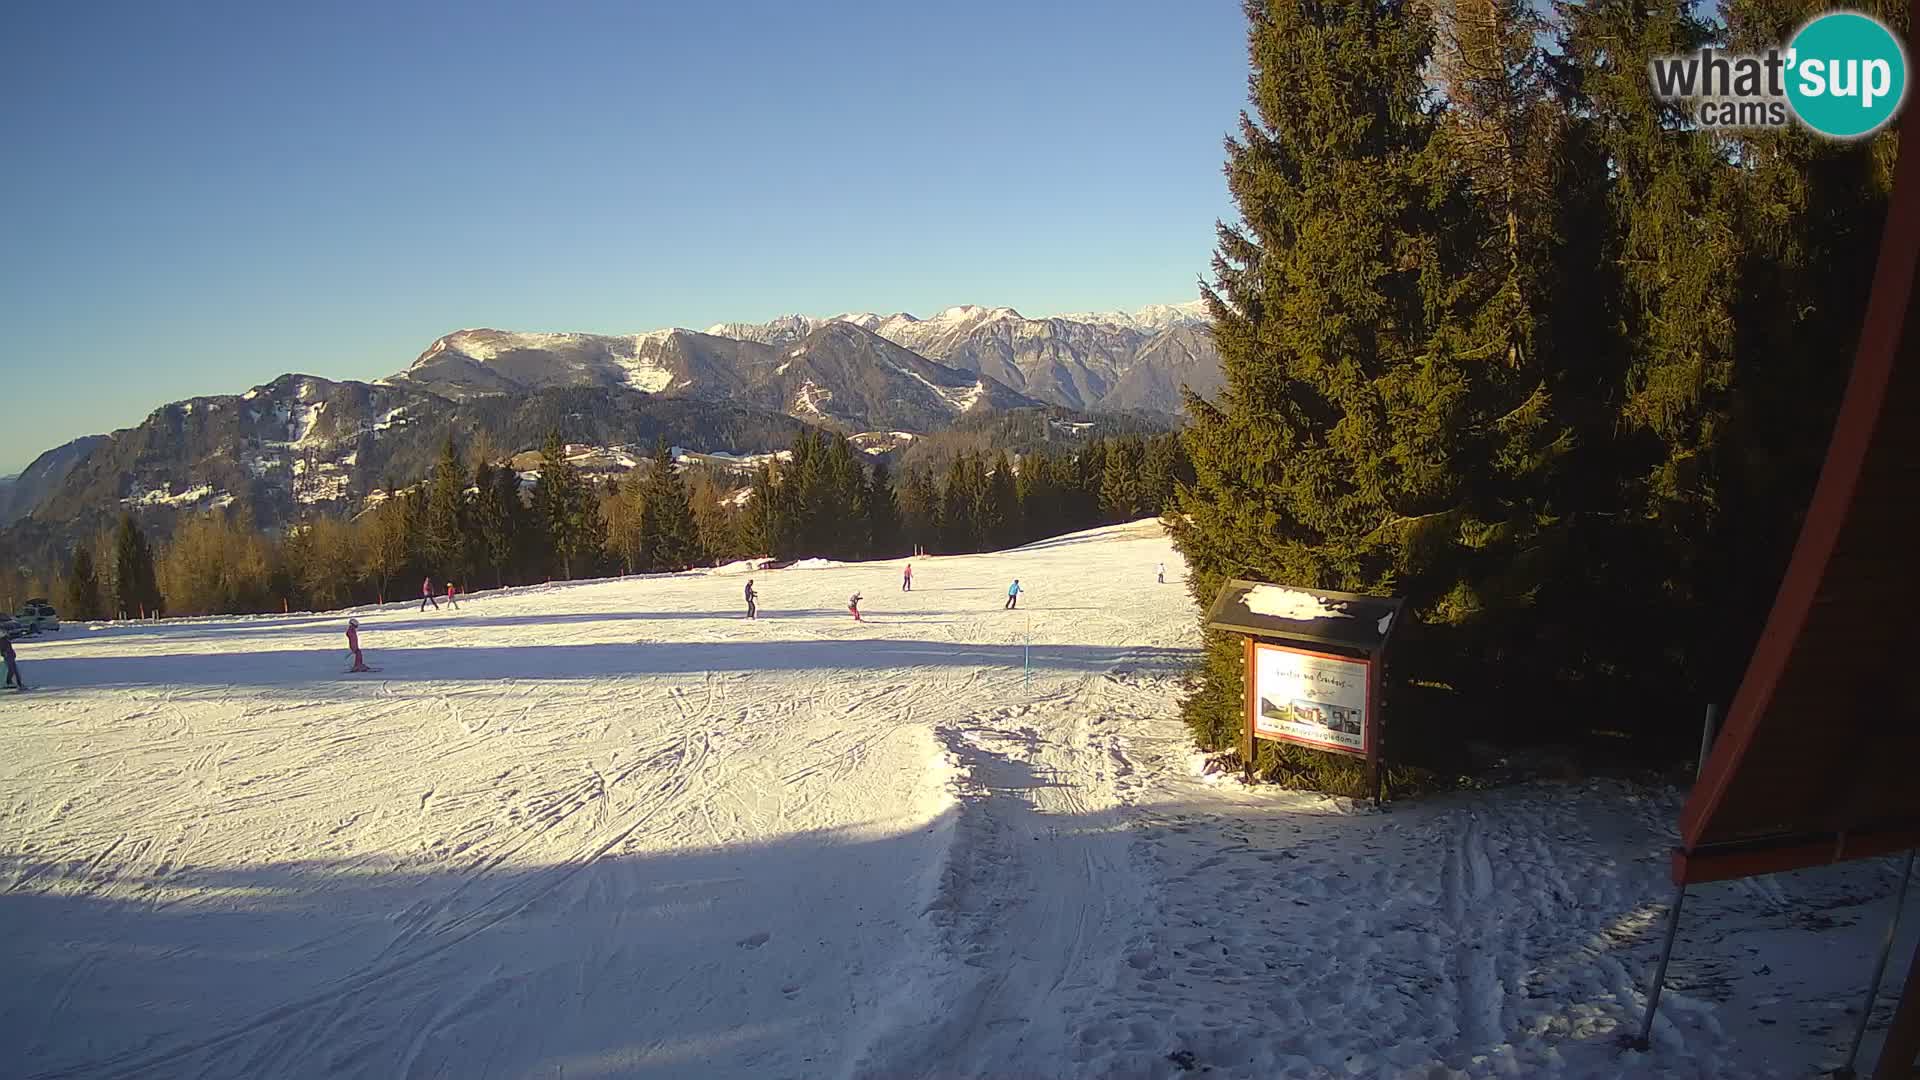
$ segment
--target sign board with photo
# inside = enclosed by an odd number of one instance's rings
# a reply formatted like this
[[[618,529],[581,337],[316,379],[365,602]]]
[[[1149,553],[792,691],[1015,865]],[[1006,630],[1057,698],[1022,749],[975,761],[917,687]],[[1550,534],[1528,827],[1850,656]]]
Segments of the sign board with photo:
[[[1365,760],[1368,786],[1379,799],[1383,780],[1383,708],[1380,690],[1388,642],[1402,615],[1404,598],[1368,596],[1233,578],[1223,584],[1208,613],[1206,624],[1212,630],[1244,635],[1245,721],[1240,749],[1243,765],[1250,778],[1259,739],[1282,741]]]
[[[1261,642],[1254,644],[1252,670],[1252,728],[1256,737],[1293,742],[1329,751],[1369,758],[1374,743],[1371,668],[1369,661]]]

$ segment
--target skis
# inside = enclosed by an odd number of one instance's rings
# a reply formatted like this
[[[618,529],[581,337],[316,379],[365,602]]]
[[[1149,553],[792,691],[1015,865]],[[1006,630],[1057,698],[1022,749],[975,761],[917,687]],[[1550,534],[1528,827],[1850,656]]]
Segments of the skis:
[[[382,668],[370,666],[357,671],[354,669],[347,669],[342,674],[369,673],[376,673],[382,671]]]

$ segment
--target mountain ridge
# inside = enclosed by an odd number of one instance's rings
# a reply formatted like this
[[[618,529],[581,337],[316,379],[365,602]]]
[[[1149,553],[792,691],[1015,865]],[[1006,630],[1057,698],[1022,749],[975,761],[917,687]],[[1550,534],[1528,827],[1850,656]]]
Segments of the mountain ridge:
[[[924,318],[905,313],[847,312],[827,318],[793,315],[758,323],[721,323],[704,331],[673,327],[628,334],[514,331],[475,326],[445,333],[394,374],[365,382],[289,372],[238,394],[204,395],[161,405],[139,424],[51,449],[0,488],[0,520],[17,554],[29,533],[46,546],[131,509],[145,515],[169,515],[236,505],[262,526],[283,524],[306,512],[344,510],[391,473],[405,480],[422,470],[446,429],[531,445],[536,415],[554,426],[588,423],[605,443],[640,444],[657,433],[698,451],[765,452],[806,426],[852,434],[927,434],[1004,414],[1049,408],[1173,418],[1182,386],[1208,393],[1219,384],[1218,361],[1197,302],[1075,317],[1028,318],[1009,306],[956,305]],[[727,432],[748,433],[742,445],[729,444]]]

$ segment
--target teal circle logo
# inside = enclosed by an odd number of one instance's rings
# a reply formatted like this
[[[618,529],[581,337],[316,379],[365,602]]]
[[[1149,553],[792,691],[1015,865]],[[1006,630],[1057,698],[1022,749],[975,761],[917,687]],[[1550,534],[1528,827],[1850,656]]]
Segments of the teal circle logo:
[[[1900,39],[1877,19],[1855,12],[1833,12],[1816,17],[1803,26],[1789,44],[1787,98],[1797,117],[1815,132],[1841,140],[1869,135],[1885,126],[1899,111],[1907,90],[1907,58]]]

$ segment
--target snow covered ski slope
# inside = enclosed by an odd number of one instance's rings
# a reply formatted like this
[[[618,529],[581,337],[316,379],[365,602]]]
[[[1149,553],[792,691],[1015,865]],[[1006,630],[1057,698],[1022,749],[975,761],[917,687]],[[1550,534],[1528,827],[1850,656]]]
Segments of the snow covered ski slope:
[[[1665,896],[1664,855],[1678,795],[1605,782],[1532,786],[1404,804],[1390,813],[1198,777],[1176,714],[1180,674],[1199,642],[1175,555],[1155,524],[1140,522],[987,556],[914,560],[914,592],[900,591],[901,562],[719,571],[471,594],[457,611],[359,610],[370,674],[343,676],[345,615],[213,619],[66,631],[19,648],[32,693],[0,701],[0,1077],[1113,1077],[1806,1076],[1842,1043],[1894,881],[1880,862],[1703,891],[1690,907],[1652,1055],[1623,1054],[1613,1037],[1634,1019]],[[747,577],[760,595],[761,619],[743,618]],[[1024,586],[1019,611],[1002,610],[1013,577]],[[844,610],[859,590],[864,623]]]

